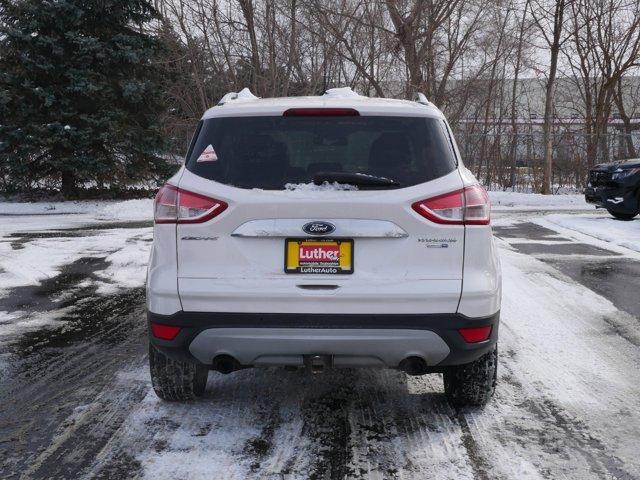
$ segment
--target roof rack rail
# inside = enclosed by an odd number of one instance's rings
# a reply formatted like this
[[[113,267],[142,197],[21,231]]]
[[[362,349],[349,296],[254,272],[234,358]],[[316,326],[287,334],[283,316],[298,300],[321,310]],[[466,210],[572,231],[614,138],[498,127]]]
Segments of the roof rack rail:
[[[249,89],[245,87],[239,92],[230,92],[224,95],[219,101],[217,105],[221,106],[231,101],[238,100],[256,100],[260,97],[256,97]]]
[[[426,96],[423,93],[419,92],[415,92],[413,96],[413,101],[417,102],[424,105],[430,105],[430,103]]]

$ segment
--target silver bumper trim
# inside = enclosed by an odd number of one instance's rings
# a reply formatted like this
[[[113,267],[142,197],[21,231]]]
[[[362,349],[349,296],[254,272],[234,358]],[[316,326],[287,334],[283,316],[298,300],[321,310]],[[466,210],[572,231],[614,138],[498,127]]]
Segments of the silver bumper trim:
[[[205,364],[211,364],[214,357],[218,355],[230,355],[244,365],[303,365],[303,355],[333,355],[333,363],[335,367],[376,366],[397,367],[402,360],[410,356],[422,357],[429,366],[436,365],[447,357],[450,351],[444,340],[434,332],[426,330],[359,329],[259,328],[212,328],[200,332],[190,344],[189,349],[193,356]]]

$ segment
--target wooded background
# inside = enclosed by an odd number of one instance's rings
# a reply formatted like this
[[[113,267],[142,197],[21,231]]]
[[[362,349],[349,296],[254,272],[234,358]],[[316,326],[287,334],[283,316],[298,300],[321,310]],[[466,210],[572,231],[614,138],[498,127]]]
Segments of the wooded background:
[[[226,93],[248,87],[257,96],[317,95],[332,87],[349,86],[362,95],[410,99],[415,92],[422,92],[449,117],[468,167],[489,187],[548,192],[583,187],[588,167],[596,163],[637,156],[640,140],[640,0],[521,0],[503,1],[469,0],[158,0],[149,5],[155,13],[140,21],[127,20],[133,31],[152,37],[161,46],[149,55],[149,67],[164,109],[154,115],[166,143],[153,156],[170,160],[183,154],[199,117]],[[76,8],[90,9],[92,2],[76,2]]]

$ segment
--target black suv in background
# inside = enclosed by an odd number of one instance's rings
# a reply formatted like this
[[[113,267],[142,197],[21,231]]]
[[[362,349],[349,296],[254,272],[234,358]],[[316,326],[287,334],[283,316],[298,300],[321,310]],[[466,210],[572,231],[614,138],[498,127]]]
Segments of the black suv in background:
[[[640,159],[633,159],[615,163],[600,164],[593,167],[589,172],[588,186],[585,190],[585,197],[587,202],[595,204],[597,208],[604,208],[616,218],[623,220],[630,220],[640,212]]]

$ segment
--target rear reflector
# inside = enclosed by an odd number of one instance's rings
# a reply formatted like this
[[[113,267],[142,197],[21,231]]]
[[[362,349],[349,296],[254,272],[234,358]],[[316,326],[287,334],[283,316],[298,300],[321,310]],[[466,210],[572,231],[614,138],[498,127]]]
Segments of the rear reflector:
[[[458,330],[460,334],[467,343],[474,343],[481,342],[486,340],[491,336],[492,326],[489,326],[462,328]]]
[[[215,217],[224,211],[229,205],[222,201],[178,188],[169,184],[165,184],[160,190],[156,196],[154,204],[154,220],[156,224],[177,223],[181,224],[198,223],[203,223]]]
[[[287,117],[291,116],[359,116],[359,112],[357,110],[350,108],[293,108],[286,110],[282,115]]]
[[[176,338],[180,331],[182,327],[161,324],[155,323],[151,323],[151,329],[153,336],[159,339],[166,340],[172,340]]]
[[[414,203],[412,209],[422,216],[436,223],[443,224],[472,225],[487,225],[490,221],[490,204],[488,194],[481,186],[476,184],[451,192]]]

